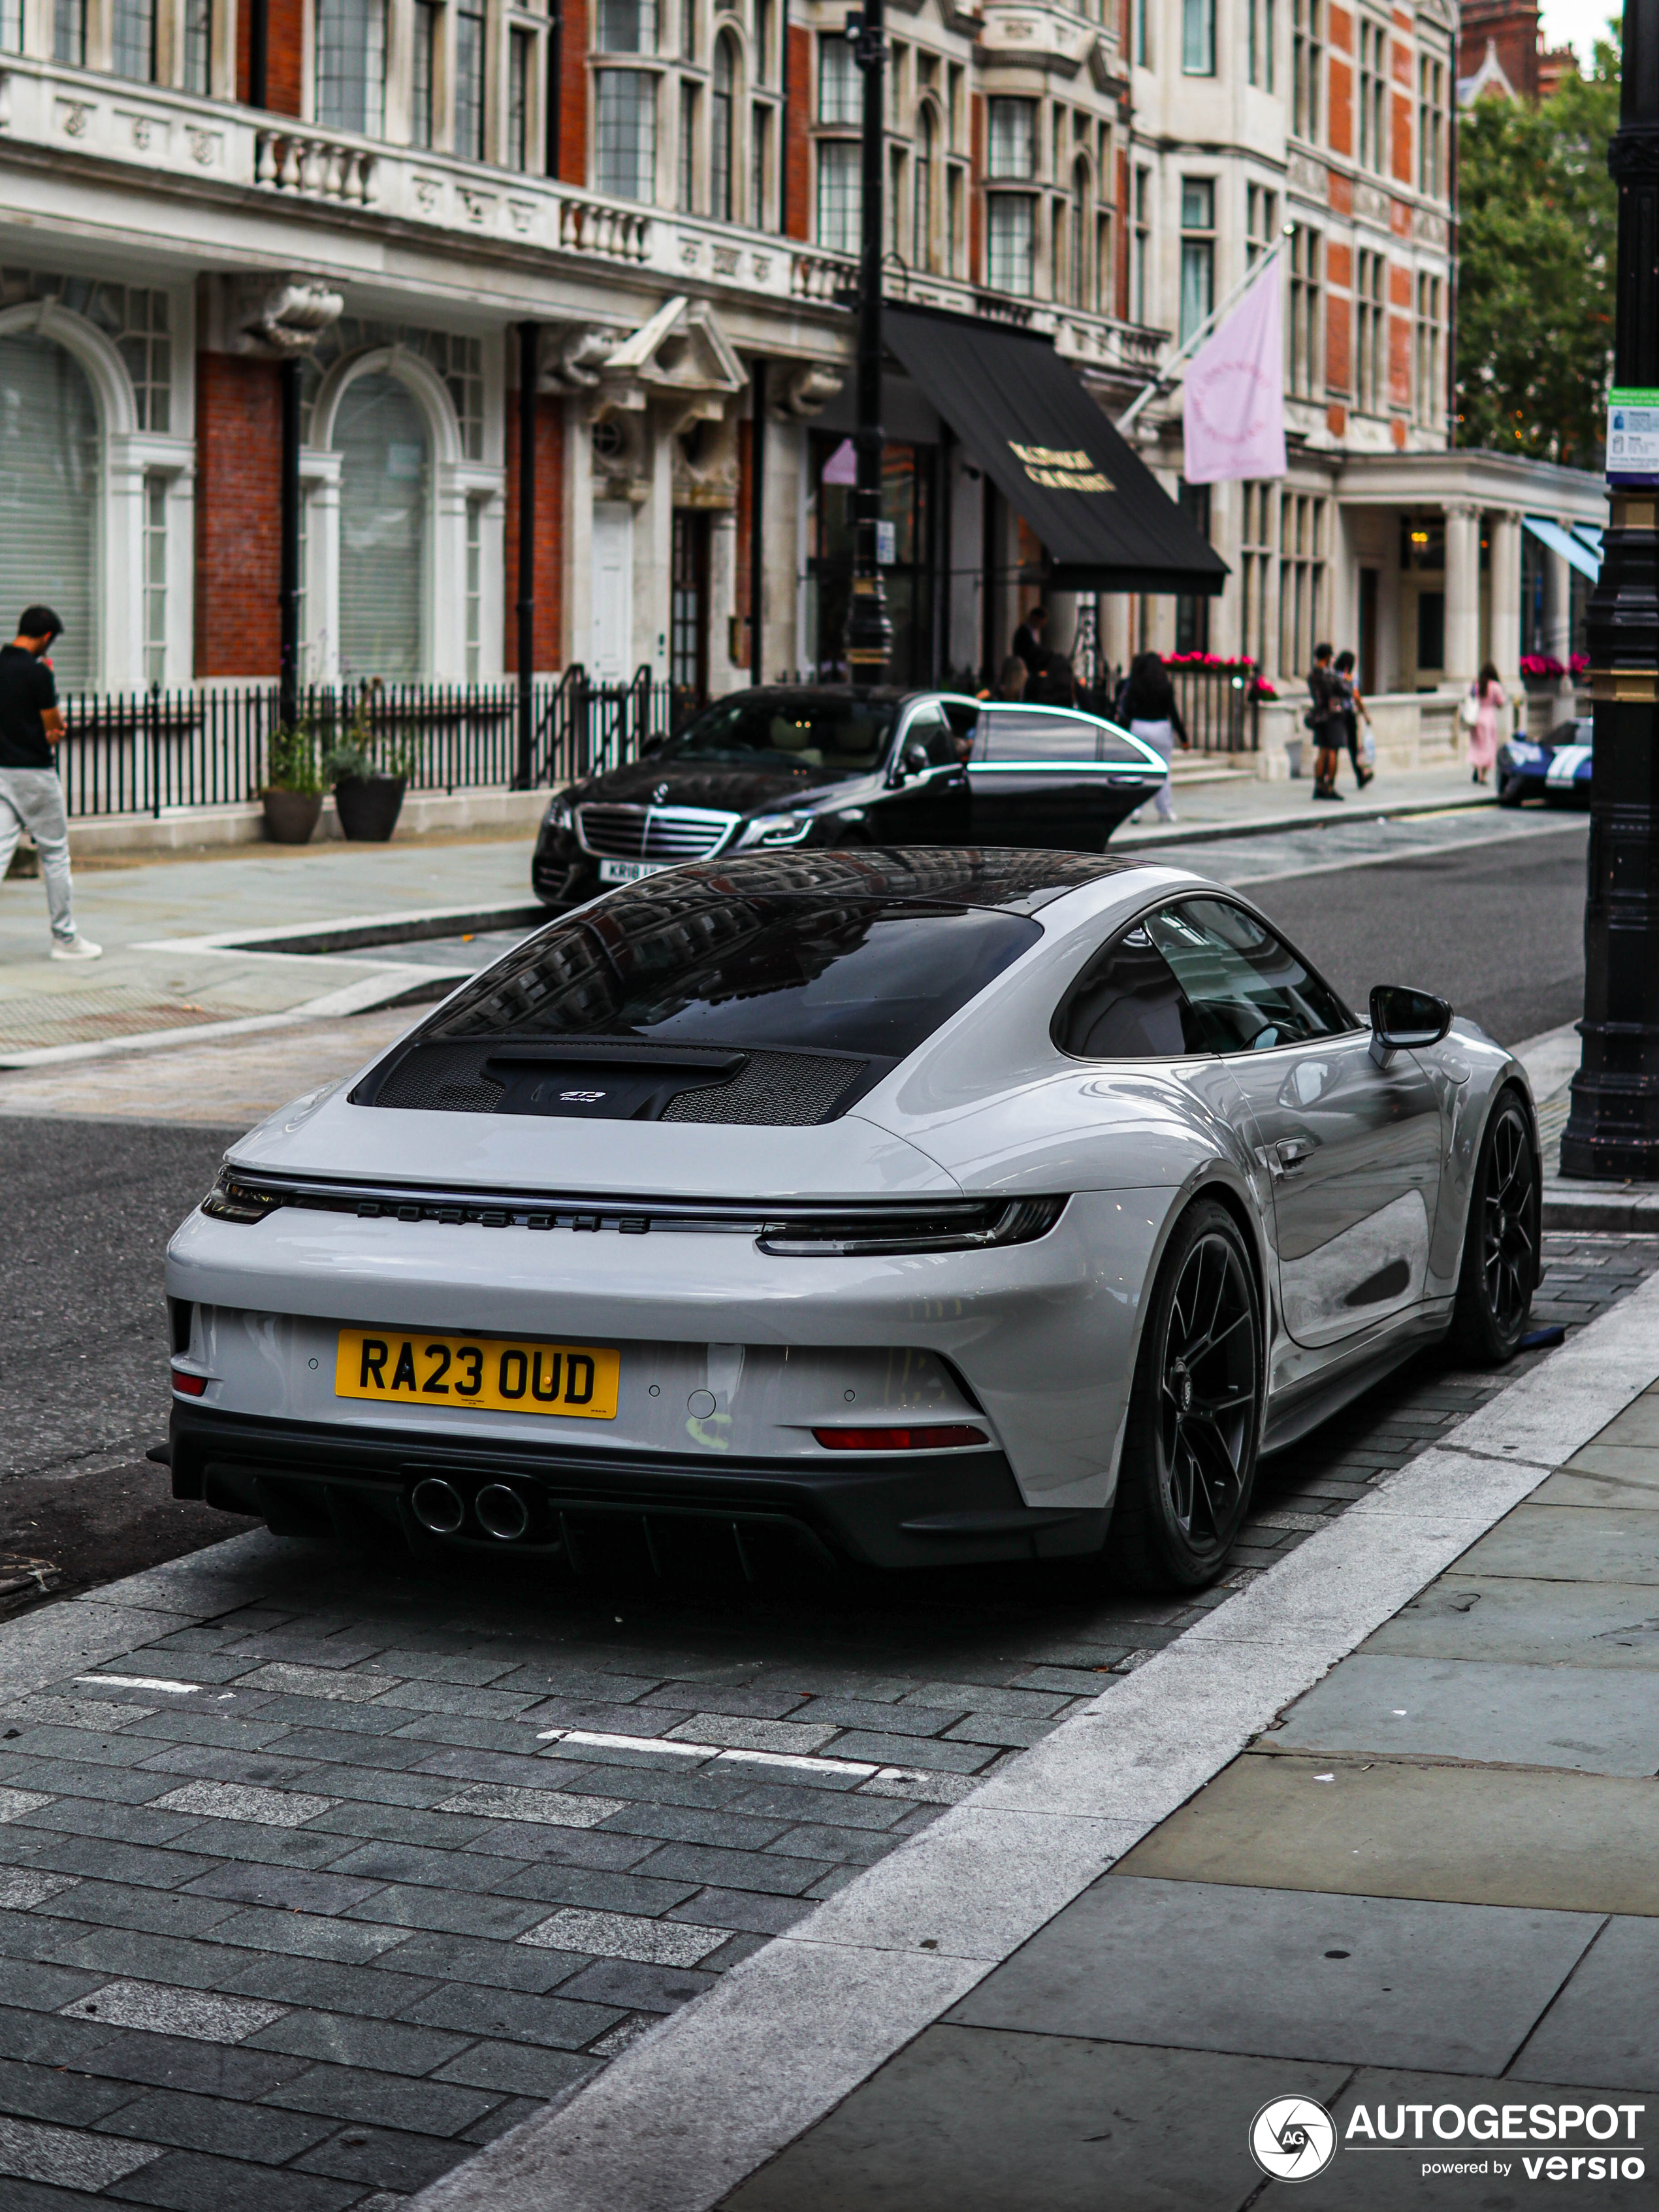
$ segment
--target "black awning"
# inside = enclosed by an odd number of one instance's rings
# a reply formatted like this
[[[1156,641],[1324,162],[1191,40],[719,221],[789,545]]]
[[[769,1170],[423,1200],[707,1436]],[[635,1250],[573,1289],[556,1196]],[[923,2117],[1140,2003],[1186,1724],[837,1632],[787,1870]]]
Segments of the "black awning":
[[[1213,595],[1220,592],[1230,570],[1121,436],[1048,339],[964,317],[890,304],[884,308],[884,336],[893,354],[1050,553],[1052,585],[1060,589]]]

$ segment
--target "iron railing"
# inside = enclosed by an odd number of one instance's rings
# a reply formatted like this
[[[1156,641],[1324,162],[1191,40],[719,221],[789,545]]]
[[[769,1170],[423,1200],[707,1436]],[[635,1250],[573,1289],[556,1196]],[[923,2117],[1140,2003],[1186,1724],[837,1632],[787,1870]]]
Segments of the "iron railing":
[[[1255,695],[1255,669],[1248,664],[1209,666],[1165,663],[1191,746],[1196,750],[1224,753],[1252,752],[1259,750],[1259,710]]]
[[[313,733],[319,757],[356,728],[367,732],[382,758],[406,764],[411,790],[434,792],[557,785],[632,758],[650,738],[666,735],[678,718],[670,688],[645,666],[626,684],[594,683],[576,665],[560,678],[539,679],[533,687],[533,741],[527,776],[519,754],[516,684],[387,684],[375,680],[307,687],[301,695],[301,718]],[[64,701],[67,730],[57,754],[68,813],[76,818],[218,806],[255,800],[267,782],[269,744],[278,720],[278,687],[272,682],[189,690],[69,695]]]

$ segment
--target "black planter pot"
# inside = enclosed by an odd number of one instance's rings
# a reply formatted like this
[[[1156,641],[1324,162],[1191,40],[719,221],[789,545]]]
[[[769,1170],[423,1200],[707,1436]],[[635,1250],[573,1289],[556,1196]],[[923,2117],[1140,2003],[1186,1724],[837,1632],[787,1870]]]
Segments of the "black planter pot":
[[[386,842],[391,838],[401,810],[407,779],[398,777],[341,778],[333,787],[342,833],[349,841]]]
[[[321,793],[307,793],[272,787],[262,793],[266,835],[269,841],[301,846],[309,842],[321,813],[322,799]]]

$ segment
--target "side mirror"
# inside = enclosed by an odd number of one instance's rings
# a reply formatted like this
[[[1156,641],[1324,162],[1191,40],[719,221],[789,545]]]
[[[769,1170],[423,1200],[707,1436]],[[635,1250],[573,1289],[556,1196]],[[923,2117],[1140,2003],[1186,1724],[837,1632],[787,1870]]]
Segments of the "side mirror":
[[[646,738],[638,747],[638,757],[642,758],[649,757],[661,751],[668,742],[667,734],[659,732]]]
[[[925,774],[931,765],[927,747],[919,740],[906,742],[901,755],[899,767],[901,776],[906,778]]]
[[[1401,1049],[1424,1048],[1439,1042],[1448,1034],[1454,1011],[1449,1002],[1428,993],[1407,987],[1379,984],[1371,988],[1369,1005],[1372,1036],[1370,1054],[1379,1067],[1385,1067],[1393,1052]]]

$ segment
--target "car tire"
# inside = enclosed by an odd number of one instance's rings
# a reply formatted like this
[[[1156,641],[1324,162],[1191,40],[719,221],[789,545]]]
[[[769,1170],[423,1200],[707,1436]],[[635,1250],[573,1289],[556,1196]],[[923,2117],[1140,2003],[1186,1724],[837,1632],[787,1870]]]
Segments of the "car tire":
[[[1499,1095],[1483,1135],[1472,1189],[1451,1335],[1455,1351],[1473,1364],[1501,1366],[1514,1356],[1525,1329],[1540,1270],[1541,1171],[1530,1116],[1520,1092],[1511,1086]]]
[[[1497,794],[1498,804],[1506,807],[1519,807],[1522,803],[1525,793],[1524,780],[1519,777],[1505,776],[1501,779]]]
[[[1200,1200],[1182,1217],[1166,1251],[1148,1305],[1137,1359],[1105,1557],[1113,1581],[1135,1589],[1196,1589],[1218,1577],[1249,1508],[1254,1484],[1261,1423],[1264,1347],[1260,1296],[1245,1240],[1231,1212],[1214,1201]]]

